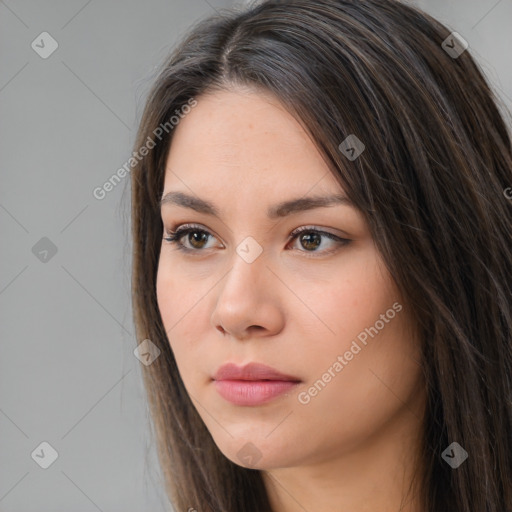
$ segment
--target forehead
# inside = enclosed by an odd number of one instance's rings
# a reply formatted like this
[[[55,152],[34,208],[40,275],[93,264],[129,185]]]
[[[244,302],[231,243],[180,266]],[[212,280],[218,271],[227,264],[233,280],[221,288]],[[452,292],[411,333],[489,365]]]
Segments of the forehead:
[[[340,186],[331,173],[318,150],[298,121],[274,97],[267,93],[244,90],[216,91],[196,98],[198,103],[176,126],[166,164],[165,190],[176,185],[214,189],[221,187],[236,191],[248,186],[259,188],[262,192],[266,190],[293,186],[296,192],[305,194],[313,186],[321,187],[324,192],[340,191]]]

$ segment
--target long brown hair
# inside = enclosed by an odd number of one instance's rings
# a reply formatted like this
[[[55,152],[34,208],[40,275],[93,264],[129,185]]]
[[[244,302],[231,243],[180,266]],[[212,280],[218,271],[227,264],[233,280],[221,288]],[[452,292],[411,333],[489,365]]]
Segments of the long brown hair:
[[[260,471],[236,465],[221,454],[184,388],[159,311],[156,296],[156,277],[163,230],[158,203],[163,191],[165,164],[174,131],[170,119],[207,91],[240,85],[272,92],[306,129],[354,205],[364,214],[377,247],[416,320],[423,349],[422,366],[427,384],[427,408],[423,431],[421,503],[425,511],[475,512],[512,512],[512,203],[503,192],[512,185],[512,152],[510,135],[497,105],[502,105],[469,52],[448,28],[420,10],[393,0],[270,0],[242,10],[223,11],[196,24],[165,63],[149,95],[138,132],[134,150],[156,143],[132,168],[133,305],[138,343],[147,338],[161,350],[159,358],[142,369],[167,491],[177,511],[267,512],[271,510]],[[441,457],[442,452],[455,440],[470,454],[467,460],[454,470]],[[350,161],[340,150],[340,142],[353,133],[366,145],[359,158]]]

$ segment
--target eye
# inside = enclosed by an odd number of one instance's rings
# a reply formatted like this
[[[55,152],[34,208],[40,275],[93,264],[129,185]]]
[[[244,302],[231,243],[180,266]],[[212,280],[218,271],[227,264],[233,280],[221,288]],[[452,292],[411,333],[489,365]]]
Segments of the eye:
[[[304,226],[293,231],[290,235],[291,241],[298,241],[305,251],[299,250],[300,252],[309,253],[330,254],[351,242],[351,240],[339,237],[331,233],[320,230],[316,228]],[[174,230],[166,231],[167,236],[163,239],[171,244],[175,245],[178,250],[185,252],[198,254],[211,247],[206,247],[210,238],[214,238],[210,232],[196,225],[185,224]],[[327,240],[328,247],[330,245],[330,249],[316,250]],[[185,238],[185,243],[181,240]]]
[[[207,242],[209,237],[212,237],[212,234],[196,225],[184,224],[174,231],[166,231],[167,236],[163,240],[175,245],[177,249],[186,252],[198,252],[205,248],[205,242]],[[181,239],[186,237],[186,241],[190,243],[191,247],[184,244]]]
[[[296,229],[290,235],[292,239],[297,241],[302,247],[306,249],[305,253],[311,253],[330,254],[337,251],[342,246],[348,245],[352,240],[342,238],[329,232],[323,231],[313,227],[304,226]],[[331,248],[321,250],[315,250],[324,245],[326,245],[323,241],[327,241],[327,246]]]

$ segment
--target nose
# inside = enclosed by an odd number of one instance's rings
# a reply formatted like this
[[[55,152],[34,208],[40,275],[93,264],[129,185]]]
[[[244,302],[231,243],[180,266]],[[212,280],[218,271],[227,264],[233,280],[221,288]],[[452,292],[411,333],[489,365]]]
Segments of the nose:
[[[277,334],[283,329],[285,316],[281,299],[281,295],[285,290],[273,271],[268,268],[264,253],[250,263],[246,261],[235,252],[233,258],[233,265],[217,289],[218,295],[215,306],[211,316],[211,324],[222,333],[240,340],[251,338],[265,337]]]

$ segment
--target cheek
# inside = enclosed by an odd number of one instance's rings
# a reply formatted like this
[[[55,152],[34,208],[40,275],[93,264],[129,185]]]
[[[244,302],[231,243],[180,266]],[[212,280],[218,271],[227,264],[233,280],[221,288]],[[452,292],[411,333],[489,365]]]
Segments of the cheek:
[[[380,316],[386,312],[399,298],[398,294],[385,267],[375,251],[368,249],[353,252],[336,270],[331,268],[329,274],[322,279],[320,284],[311,281],[305,282],[301,285],[299,281],[295,282],[298,297],[307,297],[306,302],[314,314],[305,316],[305,321],[315,326],[316,331],[311,330],[311,335],[322,336],[325,344],[329,345],[335,351],[348,349],[353,339],[366,328],[373,326]]]
[[[349,410],[357,409],[359,403],[373,403],[378,407],[380,399],[393,399],[392,393],[386,390],[386,385],[406,394],[417,378],[420,367],[419,345],[413,333],[400,295],[383,263],[375,252],[360,253],[349,266],[332,275],[332,280],[324,286],[318,287],[312,301],[315,317],[311,320],[302,320],[301,332],[306,332],[306,338],[318,341],[304,345],[303,355],[310,363],[311,371],[309,375],[313,382],[321,378],[329,369],[339,377],[333,379],[333,384],[329,386],[331,392],[339,392],[340,400]],[[344,361],[333,367],[339,361],[338,356],[342,356]],[[340,391],[352,389],[350,395]],[[327,400],[328,392],[322,397]]]
[[[191,310],[194,302],[194,297],[201,293],[201,282],[191,280],[185,276],[185,273],[178,263],[170,260],[165,253],[160,256],[160,263],[158,269],[156,283],[156,290],[157,300],[161,316],[167,330],[173,327],[172,332],[180,328],[187,318],[187,311]]]
[[[410,418],[414,421],[414,415],[420,416],[413,405],[421,384],[420,345],[411,333],[404,309],[394,315],[379,331],[370,330],[380,318],[400,297],[396,294],[372,290],[372,300],[362,300],[360,296],[337,295],[337,316],[333,318],[336,336],[321,340],[321,349],[304,351],[303,358],[308,360],[308,381],[297,398],[301,405],[297,407],[297,421],[308,425],[310,431],[324,432],[324,436],[317,441],[326,451],[354,446],[380,431],[386,423],[403,409],[411,409]],[[350,311],[358,303],[355,313]]]
[[[180,282],[179,273],[169,271],[168,266],[160,266],[158,270],[156,285],[156,296],[161,318],[170,344],[174,352],[179,351],[179,347],[175,340],[185,339],[181,336],[180,332],[186,324],[187,318],[186,312],[188,308],[186,307],[187,298],[179,291],[183,289],[183,284]]]
[[[193,340],[199,340],[198,329],[204,327],[209,318],[206,310],[208,306],[206,294],[211,286],[203,280],[191,279],[176,265],[167,264],[159,266],[156,282],[156,296],[161,318],[170,344],[178,362],[182,353],[190,354],[198,342]]]
[[[167,266],[161,266],[158,271],[156,283],[156,291],[157,301],[164,328],[168,339],[169,345],[174,356],[179,373],[184,385],[188,392],[196,393],[191,387],[197,367],[197,353],[194,349],[194,340],[201,339],[194,331],[194,320],[200,312],[201,304],[193,305],[198,301],[193,299],[190,287],[186,287],[179,271],[169,271]]]
[[[172,281],[170,273],[166,271],[164,267],[161,264],[158,269],[156,283],[156,294],[158,307],[166,330],[170,329],[171,321],[171,316],[174,309],[174,305],[172,299],[175,288],[175,283]]]

